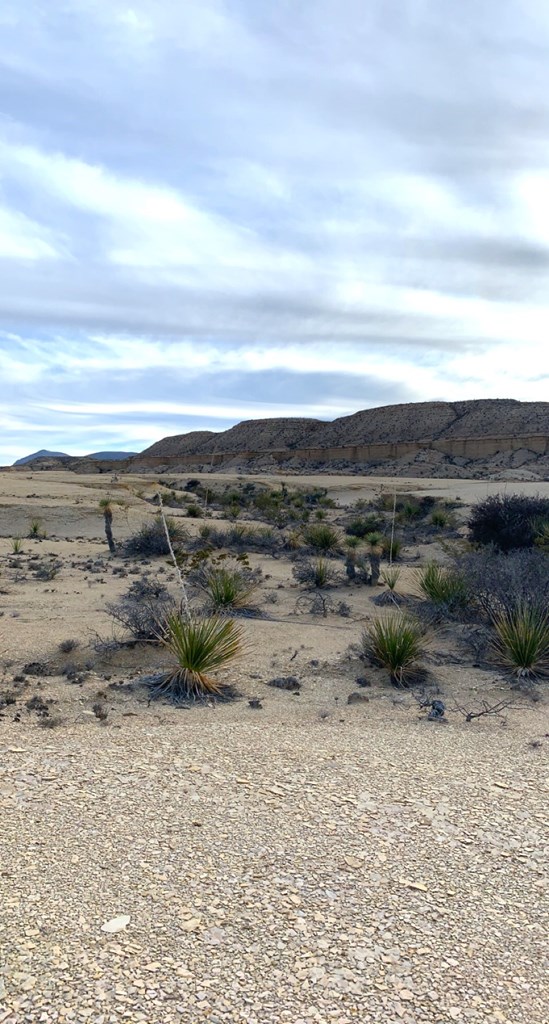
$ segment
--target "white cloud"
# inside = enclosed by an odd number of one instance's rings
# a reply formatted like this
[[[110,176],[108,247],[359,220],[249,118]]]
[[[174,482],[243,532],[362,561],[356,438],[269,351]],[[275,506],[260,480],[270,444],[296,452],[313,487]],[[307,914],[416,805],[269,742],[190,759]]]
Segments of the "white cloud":
[[[501,396],[547,398],[549,311],[546,282],[549,259],[549,150],[547,146],[549,15],[537,1],[477,4],[464,0],[452,24],[435,2],[396,5],[333,0],[297,5],[208,0],[191,5],[175,0],[27,0],[5,0],[0,11],[0,87],[5,98],[5,117],[0,123],[0,255],[3,273],[0,316],[13,333],[0,334],[0,396],[13,436],[51,427],[90,440],[96,427],[104,437],[148,439],[196,420],[219,427],[223,419],[292,411],[328,416],[403,395],[416,399]]]
[[[23,213],[0,206],[0,258],[27,261],[34,261],[56,259],[61,255],[53,239],[53,232],[27,217]]]

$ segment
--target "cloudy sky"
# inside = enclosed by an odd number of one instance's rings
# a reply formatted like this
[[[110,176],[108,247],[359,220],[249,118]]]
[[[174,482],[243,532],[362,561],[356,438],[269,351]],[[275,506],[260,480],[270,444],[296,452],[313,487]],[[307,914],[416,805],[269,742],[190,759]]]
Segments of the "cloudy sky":
[[[549,4],[544,0],[189,0],[2,0],[0,15],[0,465],[41,446],[76,453],[107,448],[141,449],[163,435],[194,429],[223,429],[244,418],[308,414],[328,419],[369,406],[414,400],[502,397],[549,399]]]

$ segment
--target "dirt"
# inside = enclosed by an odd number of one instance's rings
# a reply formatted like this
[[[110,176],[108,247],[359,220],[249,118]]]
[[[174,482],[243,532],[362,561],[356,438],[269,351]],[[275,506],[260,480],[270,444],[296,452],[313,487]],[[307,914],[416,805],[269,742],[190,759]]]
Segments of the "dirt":
[[[98,502],[108,495],[119,500],[112,524],[118,542],[155,514],[152,478],[124,477],[122,483],[67,473],[1,473],[0,482],[0,868],[3,895],[0,925],[0,1022],[81,1022],[292,1024],[464,1022],[542,1024],[547,1021],[546,885],[548,714],[545,681],[531,695],[516,690],[496,666],[474,666],[471,654],[451,626],[436,636],[425,663],[424,694],[446,703],[444,721],[430,721],[416,691],[394,689],[383,671],[361,661],[356,647],[365,622],[386,611],[373,602],[384,589],[341,585],[328,592],[334,609],[343,599],[351,614],[299,612],[300,595],[287,556],[250,555],[250,563],[264,572],[256,602],[263,617],[242,619],[251,650],[223,676],[241,695],[231,703],[180,708],[150,701],[144,677],[168,664],[166,653],[152,645],[111,646],[112,621],[106,609],[144,570],[177,593],[176,573],[164,557],[139,562],[109,555]],[[357,498],[372,497],[391,482],[327,476],[297,482],[327,487],[339,506],[328,514],[335,519]],[[402,490],[470,502],[498,485],[471,481],[397,481]],[[424,543],[405,548],[399,591],[412,593],[416,567],[440,549]],[[467,722],[463,709],[510,701],[500,714]],[[51,580],[36,579],[36,565],[60,563]],[[39,520],[44,539],[26,537],[31,517]],[[549,485],[522,484],[520,489],[533,494]],[[196,534],[201,522],[184,518],[187,529]],[[22,535],[22,552],[12,552],[14,535]]]

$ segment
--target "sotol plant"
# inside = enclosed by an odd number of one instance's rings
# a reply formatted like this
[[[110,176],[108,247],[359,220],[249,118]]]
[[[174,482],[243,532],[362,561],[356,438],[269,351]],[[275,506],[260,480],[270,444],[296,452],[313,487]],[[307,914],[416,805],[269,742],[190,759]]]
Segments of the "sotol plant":
[[[217,611],[224,611],[230,609],[242,610],[250,607],[250,600],[257,587],[257,583],[253,578],[249,570],[222,566],[209,566],[201,572],[200,585],[206,594],[213,608]]]
[[[407,680],[411,672],[425,652],[426,642],[425,632],[421,624],[403,614],[399,614],[375,620],[364,629],[362,636],[362,648],[364,655],[389,671],[391,682],[396,686],[407,686]]]
[[[244,636],[240,626],[232,619],[212,617],[186,619],[179,615],[169,615],[166,621],[165,632],[161,640],[174,659],[175,665],[151,686],[152,698],[164,697],[177,704],[210,697],[221,699],[230,697],[231,693],[228,687],[212,678],[212,673],[225,666],[244,651]]]
[[[191,610],[184,578],[178,564],[163,506],[159,495],[160,517],[171,558],[181,587],[182,609],[181,614],[169,614],[166,618],[160,640],[173,657],[175,664],[151,686],[151,698],[164,697],[176,704],[209,697],[228,700],[232,695],[229,687],[213,679],[211,674],[229,663],[245,651],[245,640],[241,627],[233,620],[216,616],[196,617]]]
[[[519,600],[515,605],[494,616],[493,621],[496,636],[493,642],[493,647],[497,657],[506,665],[512,669],[518,677],[526,677],[534,675],[541,670],[549,668],[549,608],[541,603],[534,604]]]
[[[437,606],[447,608],[450,612],[467,606],[471,596],[465,579],[455,570],[446,568],[434,562],[429,564],[418,572],[417,582],[420,592]]]
[[[334,552],[338,550],[340,546],[340,537],[338,531],[328,523],[315,523],[310,525],[304,530],[303,535],[305,543],[316,551],[323,553]]]

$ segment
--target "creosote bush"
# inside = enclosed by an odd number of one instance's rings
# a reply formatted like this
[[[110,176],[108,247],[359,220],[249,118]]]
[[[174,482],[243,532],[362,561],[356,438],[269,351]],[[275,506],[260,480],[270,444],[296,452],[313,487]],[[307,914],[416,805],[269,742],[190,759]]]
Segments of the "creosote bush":
[[[176,612],[178,607],[177,602],[172,598],[167,589],[162,583],[144,576],[134,580],[129,589],[118,601],[107,604],[107,610],[116,623],[120,624],[130,635],[135,640],[143,642],[157,642],[162,633],[167,616]]]
[[[471,540],[475,543],[486,545],[492,545],[505,552],[518,548],[528,548],[534,545],[542,524],[549,523],[549,499],[540,496],[532,497],[520,494],[496,494],[488,497],[473,507],[467,523]]]
[[[152,521],[146,523],[131,537],[124,543],[124,553],[128,556],[145,556],[143,557],[169,555],[169,548],[161,516],[157,514]],[[173,547],[176,547],[188,539],[188,534],[184,527],[176,520],[168,517],[166,521]]]
[[[294,578],[298,582],[308,587],[321,589],[336,585],[341,582],[340,575],[330,561],[324,557],[312,558],[299,558],[294,564],[292,571]]]
[[[425,630],[421,623],[403,614],[396,614],[375,620],[366,627],[362,635],[362,646],[363,654],[377,664],[387,669],[392,683],[397,686],[407,686],[410,675],[425,652],[426,642]]]
[[[526,550],[513,550],[505,554],[492,547],[488,547],[459,555],[455,559],[455,569],[464,581],[474,603],[491,619],[500,612],[513,609],[518,602],[549,607],[549,556],[537,548]]]

